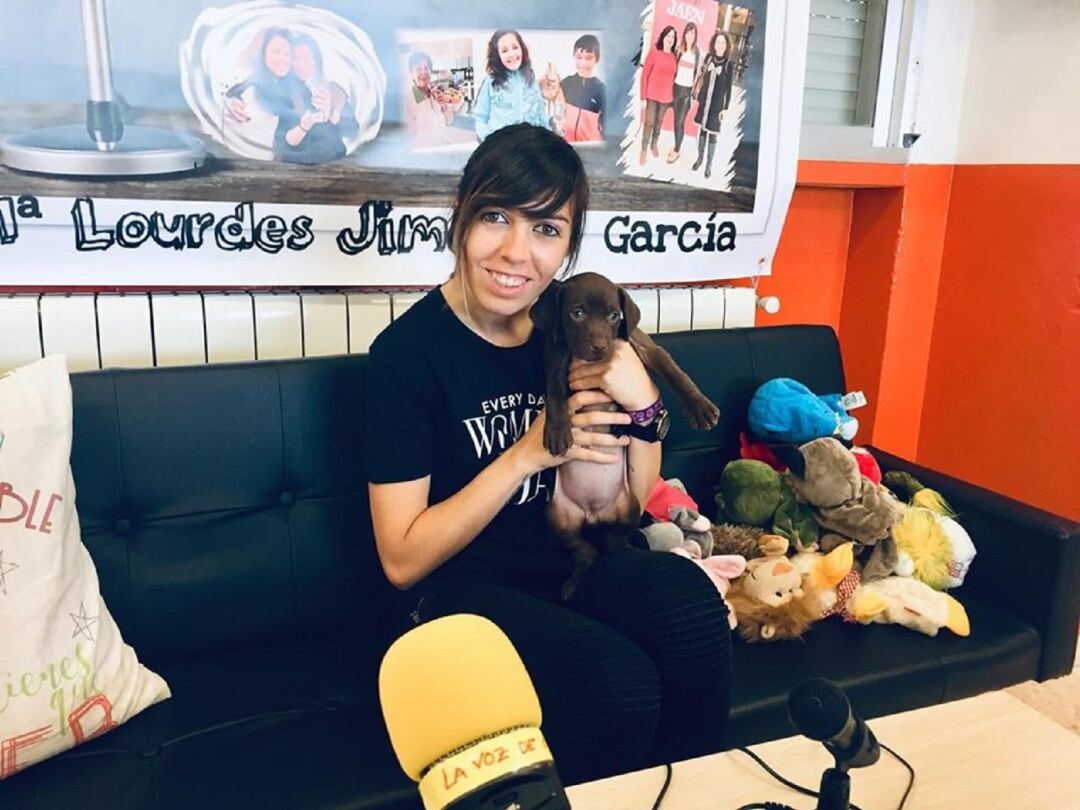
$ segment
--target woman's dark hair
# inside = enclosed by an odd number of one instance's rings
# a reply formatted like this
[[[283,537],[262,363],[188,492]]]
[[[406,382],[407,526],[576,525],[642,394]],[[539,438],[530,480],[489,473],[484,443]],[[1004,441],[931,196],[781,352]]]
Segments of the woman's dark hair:
[[[726,32],[722,31],[718,31],[711,37],[707,58],[710,62],[731,61],[733,54],[734,43],[732,37]],[[726,47],[723,57],[718,59],[715,54],[715,47],[716,43],[719,38],[723,38],[726,42]]]
[[[522,54],[522,62],[519,71],[527,84],[533,84],[535,80],[528,49],[522,37],[515,29],[499,29],[494,32],[488,43],[486,72],[491,76],[495,87],[500,87],[508,80],[510,73],[503,64],[499,54],[498,45],[500,39],[508,34],[515,36],[520,46]]]
[[[680,52],[685,52],[688,48],[687,41],[687,37],[690,32],[693,31],[695,35],[694,47],[699,47],[697,25],[691,21],[686,24],[683,31],[680,48]]]
[[[579,155],[565,140],[547,129],[529,124],[514,124],[500,129],[488,136],[471,155],[464,169],[453,204],[448,243],[458,259],[470,229],[482,211],[490,207],[513,208],[538,219],[551,216],[569,202],[571,225],[566,271],[572,270],[579,254],[588,202],[587,178]]]
[[[675,38],[671,52],[674,52],[678,45],[678,36],[674,26],[669,25],[664,27],[656,41],[655,46],[656,49],[662,51],[664,50],[663,44],[665,39],[669,33],[675,35]]]

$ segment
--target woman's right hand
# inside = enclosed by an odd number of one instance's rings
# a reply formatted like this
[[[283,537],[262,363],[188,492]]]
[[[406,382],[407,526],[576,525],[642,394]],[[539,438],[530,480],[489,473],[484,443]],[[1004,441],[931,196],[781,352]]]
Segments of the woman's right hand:
[[[608,395],[598,390],[585,390],[573,394],[567,401],[571,424],[572,445],[563,455],[552,455],[544,446],[544,434],[547,421],[547,409],[542,410],[533,421],[528,430],[513,447],[513,452],[517,453],[527,474],[533,474],[547,468],[558,466],[570,460],[590,461],[604,464],[617,463],[622,460],[621,455],[605,452],[603,448],[624,447],[629,444],[629,436],[618,437],[606,432],[595,432],[584,428],[599,425],[629,425],[630,417],[625,412],[604,410],[581,411],[585,406],[613,402]]]
[[[246,103],[241,97],[225,97],[225,108],[227,117],[236,122],[241,123],[245,123],[250,121],[251,117],[247,112]]]

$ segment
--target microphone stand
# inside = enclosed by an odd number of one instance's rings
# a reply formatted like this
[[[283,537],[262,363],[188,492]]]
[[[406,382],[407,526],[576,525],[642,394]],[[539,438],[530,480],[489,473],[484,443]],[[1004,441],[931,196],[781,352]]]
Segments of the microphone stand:
[[[88,86],[85,123],[47,127],[12,136],[0,142],[0,162],[13,169],[42,174],[97,177],[178,174],[198,169],[207,162],[207,152],[204,142],[190,135],[149,126],[125,126],[114,91],[104,0],[80,0]]]

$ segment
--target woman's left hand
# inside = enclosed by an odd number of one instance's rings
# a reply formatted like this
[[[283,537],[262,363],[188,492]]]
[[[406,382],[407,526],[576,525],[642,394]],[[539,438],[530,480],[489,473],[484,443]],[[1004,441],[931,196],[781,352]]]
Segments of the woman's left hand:
[[[609,362],[588,362],[574,359],[571,364],[568,379],[571,392],[598,388],[608,394],[619,406],[628,411],[641,410],[653,404],[659,398],[659,392],[632,346],[625,340],[616,340],[614,354]]]

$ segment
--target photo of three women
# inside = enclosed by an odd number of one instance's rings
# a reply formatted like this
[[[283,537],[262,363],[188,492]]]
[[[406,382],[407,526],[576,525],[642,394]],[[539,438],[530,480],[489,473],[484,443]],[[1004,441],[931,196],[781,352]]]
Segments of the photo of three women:
[[[697,155],[691,169],[696,172],[704,166],[704,178],[711,176],[717,141],[723,121],[731,103],[735,56],[732,38],[727,32],[718,30],[713,34],[703,55],[698,43],[698,26],[692,21],[686,23],[680,36],[673,25],[665,26],[649,49],[642,70],[640,83],[642,134],[638,164],[645,167],[648,157],[659,158],[658,142],[665,114],[670,108],[673,112],[674,146],[666,155],[666,162],[670,164],[679,160],[685,135],[687,117],[693,101],[698,102],[693,121],[698,126]]]

